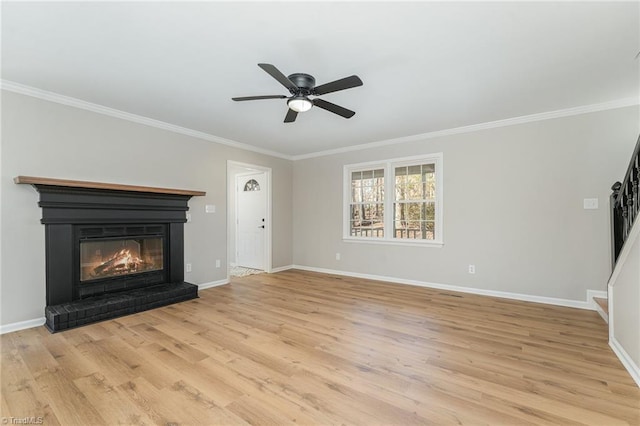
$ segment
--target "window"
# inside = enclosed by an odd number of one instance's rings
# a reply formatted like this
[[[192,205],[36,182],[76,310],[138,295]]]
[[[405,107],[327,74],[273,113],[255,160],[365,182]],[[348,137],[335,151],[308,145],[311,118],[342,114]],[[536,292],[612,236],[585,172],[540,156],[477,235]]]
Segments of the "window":
[[[345,201],[344,240],[403,244],[442,245],[442,153],[432,155],[397,159],[380,162],[349,165],[344,167],[345,181],[344,195]]]
[[[253,191],[260,191],[260,187],[259,183],[255,180],[253,179],[249,179],[251,180],[247,181],[244,187],[244,191],[246,192]]]

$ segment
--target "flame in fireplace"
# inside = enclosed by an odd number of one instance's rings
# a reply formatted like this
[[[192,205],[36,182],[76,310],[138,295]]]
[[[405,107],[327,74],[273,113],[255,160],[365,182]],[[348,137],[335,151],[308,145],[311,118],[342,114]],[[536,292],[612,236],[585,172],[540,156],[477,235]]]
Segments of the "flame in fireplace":
[[[93,275],[98,277],[103,276],[119,275],[124,274],[133,273],[146,270],[151,264],[136,256],[128,249],[122,249],[114,254],[113,256],[106,261],[95,267],[93,271]]]

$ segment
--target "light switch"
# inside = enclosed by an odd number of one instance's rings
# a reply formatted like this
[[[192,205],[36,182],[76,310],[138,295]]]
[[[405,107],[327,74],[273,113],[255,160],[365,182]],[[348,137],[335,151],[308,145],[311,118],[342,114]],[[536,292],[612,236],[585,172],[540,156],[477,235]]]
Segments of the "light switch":
[[[205,208],[205,212],[208,213],[215,213],[216,211],[216,206],[214,205],[206,205]]]
[[[598,198],[585,198],[583,201],[583,208],[586,209],[598,209]]]

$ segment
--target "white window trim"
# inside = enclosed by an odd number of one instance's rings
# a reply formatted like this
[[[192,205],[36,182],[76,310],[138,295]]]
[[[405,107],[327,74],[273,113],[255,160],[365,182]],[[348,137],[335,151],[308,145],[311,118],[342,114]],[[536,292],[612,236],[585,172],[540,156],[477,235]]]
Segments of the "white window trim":
[[[351,243],[381,244],[392,245],[430,247],[440,247],[444,246],[443,229],[443,206],[444,202],[443,185],[443,153],[438,153],[398,158],[381,161],[376,161],[345,165],[343,169],[343,241]],[[392,238],[389,231],[393,229],[393,215],[394,191],[388,189],[394,188],[393,182],[394,168],[398,166],[419,164],[430,163],[435,163],[436,187],[435,232],[437,239],[433,240],[415,240]],[[351,176],[352,172],[375,169],[384,168],[385,178],[384,221],[385,237],[355,237],[350,235]]]

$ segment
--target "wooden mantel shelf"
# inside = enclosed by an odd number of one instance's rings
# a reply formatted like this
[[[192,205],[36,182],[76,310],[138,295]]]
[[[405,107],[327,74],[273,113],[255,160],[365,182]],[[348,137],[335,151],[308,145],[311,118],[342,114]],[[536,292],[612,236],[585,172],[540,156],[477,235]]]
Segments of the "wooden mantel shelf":
[[[198,191],[168,188],[164,188],[140,186],[128,185],[109,183],[81,181],[37,177],[25,176],[18,176],[14,178],[14,183],[19,184],[41,185],[65,187],[97,189],[135,192],[193,196],[203,196],[207,193],[203,191]]]

